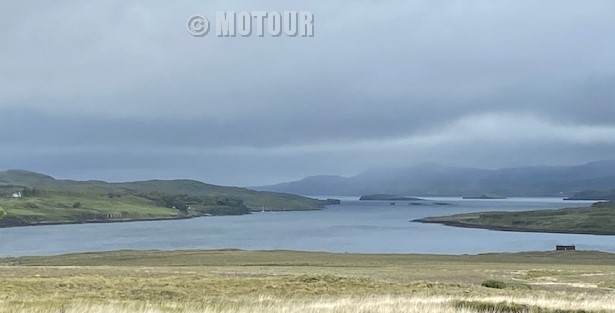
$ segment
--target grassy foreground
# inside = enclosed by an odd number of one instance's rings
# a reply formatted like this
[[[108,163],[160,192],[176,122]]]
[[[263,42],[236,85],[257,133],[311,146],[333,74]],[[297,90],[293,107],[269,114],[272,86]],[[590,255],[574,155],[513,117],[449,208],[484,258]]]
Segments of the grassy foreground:
[[[554,210],[542,210],[518,212],[485,212],[462,214],[440,217],[431,217],[415,220],[416,222],[445,224],[451,226],[489,229],[493,230],[539,232],[568,233],[607,235],[615,235],[615,202],[597,203],[590,207],[584,208],[570,208]]]
[[[199,312],[450,312],[615,312],[615,255],[595,252],[557,252],[482,255],[476,256],[387,255],[336,254],[281,251],[178,251],[172,252],[150,251],[125,251],[68,255],[53,257],[33,257],[0,259],[0,312],[108,312],[112,313]]]

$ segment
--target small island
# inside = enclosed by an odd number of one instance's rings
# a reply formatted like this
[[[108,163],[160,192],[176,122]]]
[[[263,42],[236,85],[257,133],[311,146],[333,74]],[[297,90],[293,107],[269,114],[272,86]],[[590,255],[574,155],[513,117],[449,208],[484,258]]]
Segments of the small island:
[[[615,235],[615,202],[599,202],[590,207],[578,208],[569,208],[553,210],[541,210],[517,212],[482,212],[439,217],[429,217],[415,220],[411,222],[434,223],[450,226],[506,231],[529,232],[562,233],[604,235]]]
[[[323,200],[325,205],[341,205],[341,203],[342,201],[338,199],[328,198],[325,200]]]
[[[408,203],[408,205],[413,206],[448,206],[452,205],[451,203],[441,202],[429,202],[424,201],[420,202],[412,202]]]
[[[482,200],[492,200],[507,199],[507,197],[502,196],[495,194],[482,194],[484,195],[476,196],[464,196],[463,199]]]
[[[366,201],[424,201],[424,199],[417,198],[413,197],[407,197],[394,195],[384,194],[374,194],[370,195],[367,195],[361,196],[359,200]]]

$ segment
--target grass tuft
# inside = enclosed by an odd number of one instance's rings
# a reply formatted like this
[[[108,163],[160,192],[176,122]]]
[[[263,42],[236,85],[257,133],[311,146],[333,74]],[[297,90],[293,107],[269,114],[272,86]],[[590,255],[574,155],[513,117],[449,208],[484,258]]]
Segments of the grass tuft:
[[[524,290],[531,290],[531,286],[522,283],[516,282],[507,282],[496,280],[486,280],[481,283],[481,286],[489,288],[498,289]]]
[[[469,301],[459,300],[454,302],[454,307],[460,309],[467,309],[474,310],[480,313],[482,312],[497,313],[586,313],[605,312],[603,311],[589,311],[581,309],[554,309],[531,305],[515,303],[513,302],[500,302],[496,303],[480,301]]]

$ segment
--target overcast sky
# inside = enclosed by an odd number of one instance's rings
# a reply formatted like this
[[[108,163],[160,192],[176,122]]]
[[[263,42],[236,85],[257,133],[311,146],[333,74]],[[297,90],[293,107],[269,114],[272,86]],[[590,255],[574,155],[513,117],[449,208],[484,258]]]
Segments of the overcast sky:
[[[19,0],[0,3],[0,169],[21,168],[44,172],[60,178],[122,180],[157,178],[193,178],[212,183],[249,186],[292,180],[315,174],[352,175],[373,167],[408,166],[425,162],[490,168],[526,165],[560,165],[615,158],[615,0],[588,0],[378,1],[374,0],[256,1],[185,1],[151,0],[67,1]],[[214,31],[199,39],[186,31],[186,19],[195,13],[208,17],[214,26],[216,11],[311,11],[315,17],[315,37],[217,38]]]

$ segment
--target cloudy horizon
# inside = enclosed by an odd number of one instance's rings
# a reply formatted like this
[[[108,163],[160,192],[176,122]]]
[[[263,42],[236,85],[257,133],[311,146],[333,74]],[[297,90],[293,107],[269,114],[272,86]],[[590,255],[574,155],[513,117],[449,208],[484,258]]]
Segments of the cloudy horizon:
[[[409,166],[429,162],[458,166],[489,168],[541,165],[570,165],[615,158],[615,22],[612,18],[615,1],[451,1],[257,1],[108,1],[100,4],[63,0],[48,2],[28,0],[3,4],[0,13],[0,170],[14,168],[33,170],[61,178],[121,181],[156,178],[192,178],[215,184],[249,186],[271,184],[319,174],[354,175],[371,168]],[[315,37],[219,38],[212,34],[197,39],[186,32],[185,19],[197,13],[215,17],[215,11],[245,11],[311,11],[315,18]]]

